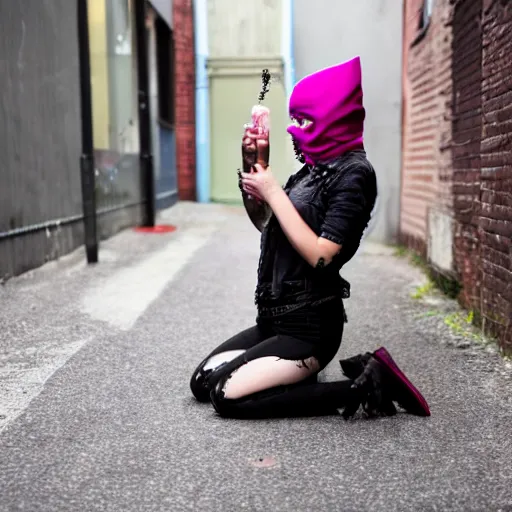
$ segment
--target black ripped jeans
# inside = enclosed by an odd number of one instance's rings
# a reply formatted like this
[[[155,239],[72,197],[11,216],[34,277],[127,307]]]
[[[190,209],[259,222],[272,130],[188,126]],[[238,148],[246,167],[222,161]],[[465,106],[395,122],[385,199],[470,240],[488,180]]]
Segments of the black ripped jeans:
[[[193,374],[190,384],[194,396],[200,401],[211,401],[219,414],[227,417],[248,418],[285,417],[336,414],[337,410],[360,398],[351,387],[352,382],[348,380],[325,383],[317,383],[317,375],[335,356],[340,346],[346,318],[342,299],[334,299],[315,305],[309,305],[286,311],[282,314],[265,316],[264,312],[258,316],[256,325],[237,334],[219,346],[204,359]],[[224,386],[234,372],[248,362],[270,356],[306,364],[308,359],[315,358],[319,364],[319,370],[298,384],[274,387],[236,399],[229,399],[224,396]]]

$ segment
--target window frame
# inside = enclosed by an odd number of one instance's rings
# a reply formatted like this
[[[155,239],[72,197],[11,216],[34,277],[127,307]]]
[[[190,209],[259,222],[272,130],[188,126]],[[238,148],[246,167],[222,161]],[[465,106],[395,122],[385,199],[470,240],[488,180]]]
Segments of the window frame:
[[[154,29],[155,28],[157,76],[158,100],[158,119],[159,123],[173,130],[175,123],[175,111],[174,98],[175,88],[174,83],[175,69],[174,46],[174,34],[172,29],[167,25],[166,21],[157,14],[155,17]]]
[[[425,36],[430,26],[435,0],[424,0],[421,9],[419,10],[418,23],[418,33],[412,42],[411,47],[412,47],[419,43]]]

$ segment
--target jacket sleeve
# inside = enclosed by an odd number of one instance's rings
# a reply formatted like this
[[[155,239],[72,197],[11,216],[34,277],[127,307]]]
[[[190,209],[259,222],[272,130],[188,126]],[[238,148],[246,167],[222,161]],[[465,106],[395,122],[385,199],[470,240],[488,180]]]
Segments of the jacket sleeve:
[[[362,165],[352,168],[332,183],[327,192],[327,209],[320,236],[337,244],[342,245],[355,237],[360,237],[365,227],[369,221],[375,198],[372,192],[375,186],[375,176],[369,169]],[[368,204],[371,200],[372,204]]]

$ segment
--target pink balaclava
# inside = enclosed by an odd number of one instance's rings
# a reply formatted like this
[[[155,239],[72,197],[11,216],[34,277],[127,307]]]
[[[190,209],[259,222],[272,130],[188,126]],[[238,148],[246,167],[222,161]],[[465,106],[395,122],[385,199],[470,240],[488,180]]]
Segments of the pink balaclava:
[[[365,115],[361,82],[361,71],[360,58],[358,57],[344,63],[321,70],[305,77],[296,84],[292,92],[289,105],[289,116],[297,121],[300,126],[292,125],[287,130],[293,138],[296,145],[308,164],[313,165],[320,162],[326,162],[351,150],[363,149],[363,131]]]

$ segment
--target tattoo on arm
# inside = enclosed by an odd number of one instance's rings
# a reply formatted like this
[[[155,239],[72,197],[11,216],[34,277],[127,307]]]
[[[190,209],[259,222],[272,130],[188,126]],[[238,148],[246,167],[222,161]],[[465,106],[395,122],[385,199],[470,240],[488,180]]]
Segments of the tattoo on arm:
[[[315,268],[324,268],[325,266],[325,259],[322,257],[320,257],[317,263]]]

